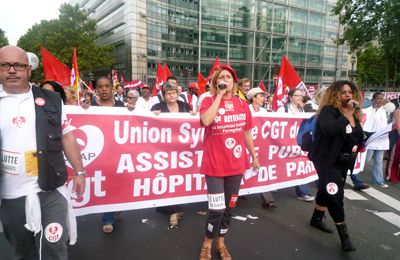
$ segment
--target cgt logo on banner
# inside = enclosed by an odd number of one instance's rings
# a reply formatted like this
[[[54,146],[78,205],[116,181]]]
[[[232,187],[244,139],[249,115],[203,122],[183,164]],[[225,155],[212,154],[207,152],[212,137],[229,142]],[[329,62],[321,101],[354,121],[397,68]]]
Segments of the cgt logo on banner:
[[[183,113],[169,113],[155,116],[151,113],[131,113],[124,108],[91,107],[87,110],[72,106],[67,106],[68,117],[74,128],[74,133],[81,148],[82,157],[87,173],[85,193],[80,200],[71,195],[73,205],[77,215],[111,211],[136,209],[168,205],[207,201],[205,177],[199,171],[202,162],[204,129],[200,124],[199,117]],[[307,183],[317,179],[314,166],[296,143],[298,127],[302,119],[301,117],[291,117],[286,114],[268,113],[267,116],[257,116],[253,118],[254,126],[252,134],[261,166],[259,171],[248,170],[242,179],[240,195],[263,192]],[[246,153],[251,161],[247,150],[237,146],[227,135],[224,146],[229,147],[236,153]],[[362,169],[363,163],[359,159],[356,167]],[[66,183],[70,192],[72,188],[72,182]]]

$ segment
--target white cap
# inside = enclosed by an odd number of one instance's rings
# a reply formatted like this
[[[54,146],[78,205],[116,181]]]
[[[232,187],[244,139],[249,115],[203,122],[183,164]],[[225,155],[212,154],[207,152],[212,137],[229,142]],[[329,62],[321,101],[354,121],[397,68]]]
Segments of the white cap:
[[[258,88],[253,88],[249,90],[246,96],[249,101],[250,101],[252,97],[260,93],[264,93],[265,95],[265,93],[261,88],[257,87]]]

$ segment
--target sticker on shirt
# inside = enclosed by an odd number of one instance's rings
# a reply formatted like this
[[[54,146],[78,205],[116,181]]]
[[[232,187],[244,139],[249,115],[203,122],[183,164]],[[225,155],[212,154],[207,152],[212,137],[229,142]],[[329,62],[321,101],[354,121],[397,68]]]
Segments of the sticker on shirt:
[[[209,210],[220,210],[225,209],[225,200],[224,193],[220,193],[216,194],[208,194],[208,206]]]
[[[39,97],[35,99],[35,103],[36,105],[41,106],[45,105],[45,100],[42,98]]]
[[[225,114],[225,109],[223,108],[219,108],[218,110],[218,114],[223,115]]]
[[[352,149],[353,154],[354,153],[357,152],[358,146],[356,145],[354,145]]]
[[[12,121],[13,125],[18,126],[16,127],[21,128],[25,125],[26,121],[25,117],[19,116],[17,116],[13,118]]]
[[[23,159],[23,157],[21,153],[8,151],[2,150],[1,153],[1,171],[7,174],[16,175],[20,175],[22,171]]]
[[[326,185],[326,189],[328,193],[328,194],[333,195],[335,195],[338,191],[338,187],[336,183],[332,182],[331,182]]]
[[[350,124],[349,123],[346,127],[346,134],[348,134],[352,133],[352,128]]]
[[[242,147],[241,145],[237,145],[234,149],[233,152],[235,157],[239,159],[240,157],[241,159],[242,153]]]
[[[31,151],[26,151],[25,154],[25,166],[26,174],[27,176],[31,176],[33,177],[38,176],[38,165],[37,152],[33,150]]]
[[[232,149],[236,144],[236,142],[234,138],[228,138],[227,140],[226,138],[225,145],[227,149]]]
[[[58,242],[61,238],[63,234],[63,227],[58,223],[51,223],[47,225],[45,229],[45,236],[48,241],[52,243],[54,243]]]
[[[224,107],[226,111],[234,111],[234,105],[232,101],[225,101],[224,103]]]
[[[229,204],[230,209],[231,208],[234,208],[236,205],[238,199],[238,195],[236,194],[232,194]]]

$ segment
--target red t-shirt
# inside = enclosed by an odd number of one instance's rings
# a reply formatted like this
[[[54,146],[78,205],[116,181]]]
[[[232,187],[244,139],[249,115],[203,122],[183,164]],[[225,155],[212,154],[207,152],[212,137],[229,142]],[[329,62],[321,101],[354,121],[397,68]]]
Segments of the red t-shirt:
[[[205,128],[204,143],[203,142],[204,151],[200,173],[210,176],[221,177],[235,175],[243,173],[250,167],[245,144],[244,132],[252,128],[252,117],[247,103],[235,96],[228,100],[222,99],[216,116],[212,124]],[[201,105],[200,114],[202,116],[212,104],[215,98],[215,96],[205,98]]]

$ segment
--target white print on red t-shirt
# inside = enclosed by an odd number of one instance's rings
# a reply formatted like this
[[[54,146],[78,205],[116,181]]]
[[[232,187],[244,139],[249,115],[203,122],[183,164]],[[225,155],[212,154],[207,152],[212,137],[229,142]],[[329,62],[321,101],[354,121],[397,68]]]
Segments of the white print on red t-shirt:
[[[228,111],[234,111],[234,105],[232,101],[226,101],[224,102],[225,110]]]
[[[208,206],[209,210],[220,210],[225,209],[225,200],[224,193],[220,193],[216,194],[208,194]]]
[[[228,138],[227,140],[226,138],[225,145],[227,149],[232,149],[236,144],[236,142],[234,138]]]
[[[242,153],[242,147],[241,145],[237,145],[234,149],[234,156],[239,159],[240,157],[241,159]]]
[[[23,127],[26,121],[25,117],[19,116],[17,116],[13,118],[12,121],[13,124],[18,127],[21,128]]]
[[[216,116],[214,120],[215,123],[217,123],[221,122],[222,117],[220,116]]]
[[[328,194],[333,195],[337,193],[338,191],[338,187],[336,183],[332,182],[331,182],[326,185],[326,189],[328,193]]]
[[[39,106],[43,106],[45,104],[45,100],[42,98],[39,97],[35,99],[35,104]]]
[[[225,114],[225,109],[223,108],[219,108],[218,110],[218,114],[223,115]]]
[[[45,229],[45,236],[48,241],[52,243],[56,243],[57,242],[61,239],[63,232],[63,227],[58,223],[51,223],[47,225]]]

